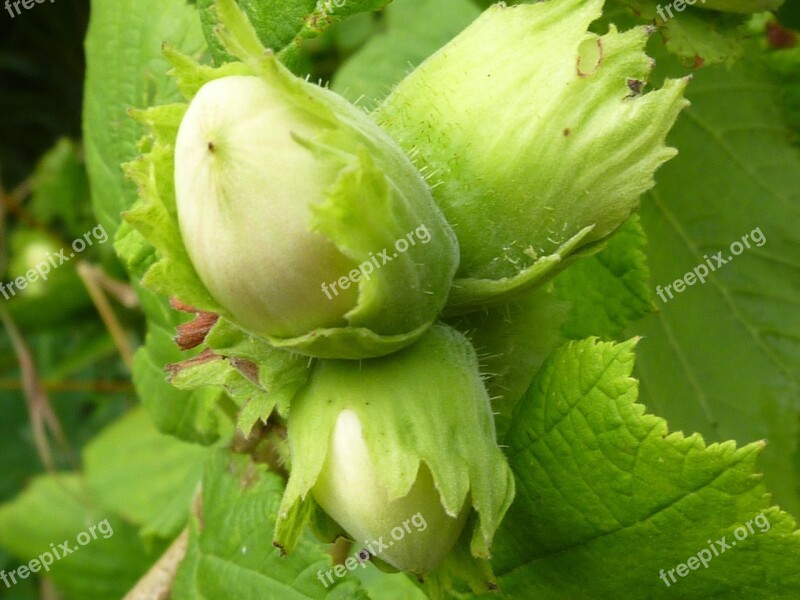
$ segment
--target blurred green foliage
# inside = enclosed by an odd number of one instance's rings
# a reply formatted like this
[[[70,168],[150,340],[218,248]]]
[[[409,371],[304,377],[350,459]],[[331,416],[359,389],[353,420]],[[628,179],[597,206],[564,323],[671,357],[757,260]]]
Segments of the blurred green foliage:
[[[699,71],[689,95],[696,104],[682,119],[670,140],[682,153],[659,174],[658,188],[644,200],[641,227],[632,223],[625,235],[636,238],[635,249],[619,236],[604,251],[555,282],[560,296],[574,304],[562,334],[616,338],[625,324],[650,308],[644,282],[649,268],[654,283],[668,282],[696,263],[698,248],[706,252],[760,224],[769,223],[769,252],[743,257],[690,304],[680,299],[624,330],[627,335],[647,335],[637,351],[643,401],[675,429],[703,432],[708,442],[772,438],[759,467],[784,507],[797,509],[800,462],[795,354],[798,340],[796,298],[796,230],[787,230],[797,207],[797,160],[788,150],[800,140],[800,48],[775,50],[740,26],[744,18],[723,17],[692,8],[691,19],[673,23],[671,48],[654,41],[661,76],[684,74],[698,51],[710,62],[730,62],[750,52],[731,72],[722,66]],[[111,518],[119,537],[63,564],[53,578],[68,600],[118,598],[159,556],[176,532],[189,522],[192,532],[189,558],[180,575],[179,588],[189,595],[228,564],[246,567],[248,584],[258,589],[264,570],[280,563],[267,531],[251,531],[275,506],[282,482],[261,463],[165,436],[158,410],[169,412],[185,400],[163,380],[163,364],[183,355],[171,343],[175,325],[188,317],[174,314],[163,299],[132,284],[114,254],[111,229],[109,242],[91,248],[8,301],[0,295],[0,312],[21,333],[26,349],[16,345],[5,326],[0,333],[0,570],[15,570],[28,555],[82,529],[87,519]],[[109,61],[134,62],[135,87],[115,69],[96,84],[117,95],[93,130],[98,139],[125,128],[127,146],[117,146],[103,175],[111,186],[91,190],[82,129],[85,37],[90,15],[90,0],[60,0],[36,6],[13,18],[0,11],[0,281],[7,282],[103,222],[116,224],[135,194],[116,166],[136,156],[137,126],[127,121],[126,108],[167,100],[172,90],[160,87],[167,77],[156,69],[162,33],[142,3],[96,0],[93,8],[119,12],[117,37],[151,35],[152,47],[97,48]],[[401,77],[471,21],[489,0],[398,0],[384,11],[359,13],[299,40],[291,67],[370,107],[381,99]],[[47,473],[37,450],[31,395],[26,393],[20,353],[26,351],[68,444],[50,440],[56,475]],[[421,592],[403,575],[388,576],[369,567],[360,585],[348,577],[339,588],[381,599],[418,597]],[[120,345],[141,348],[147,334],[146,315],[160,326],[149,331],[159,349],[145,386],[151,393],[138,399]],[[167,24],[193,33],[169,38],[208,58],[200,18],[179,0],[147,4],[173,8],[188,20]],[[610,0],[600,30],[612,21],[626,27],[649,19],[628,9],[653,4],[637,0]],[[205,534],[190,506],[202,477],[213,491],[203,495],[215,520]],[[29,579],[8,590],[0,583],[0,598],[27,600],[40,597],[42,580]],[[78,269],[79,261],[96,268],[108,307],[98,307]],[[311,541],[292,569],[326,564],[327,558]],[[788,0],[778,14],[783,26],[800,29],[800,6]],[[276,39],[292,39],[312,1],[301,1],[292,26]],[[176,417],[172,430],[190,439],[197,422]],[[545,350],[538,348],[520,365],[537,369]],[[248,2],[266,20],[266,3]],[[760,164],[758,173],[730,166]],[[219,551],[231,560],[222,565],[212,560]],[[507,325],[507,314],[485,315]],[[136,7],[140,29],[129,28]],[[236,554],[243,539],[251,555]],[[683,64],[667,55],[667,50],[681,54]],[[486,349],[503,340],[480,340]],[[144,308],[126,301],[138,295]],[[647,269],[638,257],[645,246]],[[282,580],[269,574],[270,586]],[[151,414],[137,406],[143,399]]]

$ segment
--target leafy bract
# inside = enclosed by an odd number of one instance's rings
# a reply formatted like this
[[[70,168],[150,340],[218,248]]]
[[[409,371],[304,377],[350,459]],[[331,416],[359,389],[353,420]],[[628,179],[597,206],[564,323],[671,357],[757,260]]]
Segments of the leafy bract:
[[[143,284],[201,310],[219,313],[278,347],[314,357],[361,358],[386,354],[414,342],[429,328],[445,301],[459,257],[455,235],[432,199],[425,181],[399,147],[362,111],[326,89],[307,83],[288,72],[264,46],[233,0],[218,0],[216,5],[224,24],[217,32],[226,47],[243,61],[214,69],[199,64],[169,47],[165,48],[181,90],[190,101],[204,83],[231,75],[248,75],[261,87],[278,91],[286,104],[316,123],[315,135],[294,133],[294,142],[311,156],[319,157],[319,168],[331,169],[331,183],[319,191],[323,199],[309,206],[308,234],[320,234],[357,267],[357,297],[352,308],[307,328],[274,331],[264,322],[263,313],[272,308],[268,300],[259,306],[257,298],[266,294],[255,286],[242,285],[239,296],[231,291],[239,282],[226,280],[240,255],[251,275],[266,286],[273,280],[248,244],[261,243],[259,226],[248,211],[266,210],[257,186],[247,190],[251,204],[228,185],[209,191],[209,195],[231,193],[243,202],[224,214],[232,220],[245,219],[238,237],[232,225],[217,233],[217,241],[228,240],[214,267],[224,273],[196,273],[181,233],[191,247],[197,233],[178,230],[175,177],[176,132],[183,115],[183,105],[163,105],[139,112],[137,118],[150,126],[151,134],[142,144],[145,154],[127,165],[127,173],[138,185],[141,199],[126,216],[127,222],[157,248],[159,259],[147,272]],[[421,244],[405,240],[405,251],[391,253],[392,245],[410,232],[427,233]],[[285,294],[310,293],[306,288],[291,290],[291,269],[287,269]],[[204,215],[202,222],[213,231],[223,217]],[[314,283],[315,302],[325,306],[328,301]],[[251,294],[239,304],[239,313],[231,304],[247,291]],[[246,186],[248,180],[234,178],[237,186]],[[180,198],[190,206],[195,194]],[[298,264],[309,263],[314,256],[303,256]],[[218,175],[224,182],[232,165]],[[385,249],[383,263],[375,256]],[[212,160],[215,169],[225,162]],[[186,211],[180,226],[186,228]],[[280,277],[274,283],[281,292]],[[263,254],[270,259],[277,252]]]
[[[500,598],[585,599],[622,597],[703,599],[716,598],[788,599],[800,592],[800,577],[795,566],[800,540],[793,518],[772,505],[754,465],[763,442],[739,448],[732,442],[707,445],[699,434],[670,433],[664,420],[645,413],[644,407],[636,402],[637,382],[631,377],[636,339],[617,344],[589,339],[564,345],[548,359],[515,413],[514,423],[506,438],[507,454],[518,481],[519,493],[497,535],[493,565],[499,577]],[[705,569],[696,559],[676,573],[675,568],[705,549],[708,556]],[[728,549],[716,542],[723,539]]]
[[[151,317],[148,321],[148,331],[144,346],[138,350],[134,358],[133,377],[137,392],[160,430],[186,440],[207,444],[215,443],[220,437],[227,437],[232,431],[232,423],[224,408],[224,396],[219,390],[207,387],[190,392],[180,391],[168,383],[165,365],[187,359],[186,353],[181,352],[174,341],[175,328],[183,319],[168,306],[163,298],[141,286],[136,286],[137,291],[145,313]]]
[[[275,541],[290,552],[300,532],[310,493],[319,493],[319,481],[336,478],[328,464],[337,460],[333,439],[343,412],[358,421],[371,468],[358,469],[364,475],[362,496],[349,504],[339,504],[349,523],[339,523],[348,527],[369,511],[371,505],[405,498],[418,480],[422,464],[427,467],[445,513],[455,518],[466,505],[478,514],[468,545],[473,556],[488,559],[492,538],[514,494],[513,480],[497,444],[489,399],[479,376],[474,350],[462,334],[438,323],[417,343],[393,355],[363,361],[325,360],[318,363],[308,383],[294,399],[288,422],[288,436],[292,457],[292,470],[281,506]],[[382,531],[394,517],[390,512],[376,509],[362,522]]]
[[[220,318],[205,338],[205,343],[214,355],[198,361],[190,360],[173,367],[172,384],[181,389],[190,389],[212,386],[222,388],[240,408],[237,424],[239,430],[248,438],[257,421],[265,422],[275,408],[282,414],[288,413],[289,403],[296,391],[302,387],[308,378],[312,361],[307,358],[275,348],[263,340],[247,334],[224,318]]]
[[[661,143],[685,102],[682,95],[686,80],[667,80],[659,91],[641,93],[653,65],[643,50],[651,30],[643,26],[620,33],[613,25],[603,37],[588,32],[587,27],[601,16],[604,2],[555,1],[509,7],[495,5],[399,83],[376,111],[376,118],[415,159],[420,168],[431,171],[440,181],[433,188],[434,197],[457,232],[462,258],[448,301],[447,313],[467,312],[493,302],[502,302],[547,280],[579,253],[590,249],[618,228],[637,207],[639,195],[653,185],[652,173],[675,153]],[[521,100],[508,102],[512,94]]]
[[[534,290],[509,303],[491,307],[449,320],[448,324],[465,333],[474,347],[480,363],[480,368],[492,405],[499,437],[504,433],[510,422],[513,407],[526,391],[539,368],[549,354],[566,340],[561,331],[569,310],[569,303],[557,299],[553,290],[548,287]]]

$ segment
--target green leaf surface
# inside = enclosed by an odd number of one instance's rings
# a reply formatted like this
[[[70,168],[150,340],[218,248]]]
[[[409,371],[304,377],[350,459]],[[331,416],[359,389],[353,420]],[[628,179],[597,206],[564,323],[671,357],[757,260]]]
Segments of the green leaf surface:
[[[236,3],[247,16],[263,46],[281,54],[283,59],[291,68],[295,63],[297,50],[302,40],[320,35],[330,24],[362,12],[378,10],[387,4],[392,0],[278,0],[270,2],[259,0],[236,0]],[[202,25],[213,59],[219,64],[236,60],[223,46],[218,39],[215,32],[220,22],[217,10],[218,0],[198,0],[197,4],[199,9]]]
[[[369,107],[374,106],[388,94],[393,86],[417,65],[447,43],[477,17],[481,12],[468,0],[396,0],[385,10],[385,31],[374,36],[338,70],[331,85],[331,89],[351,100]]]
[[[677,18],[672,18],[667,21],[662,32],[668,49],[681,58],[688,65],[700,66],[704,64],[731,63],[743,55],[744,49],[740,39],[744,34],[737,31],[735,20],[727,17],[710,17],[705,14],[688,13]]]
[[[150,316],[145,344],[134,356],[134,382],[138,394],[157,426],[162,432],[174,435],[185,440],[206,444],[210,444],[232,433],[232,424],[224,408],[224,394],[214,388],[206,388],[190,391],[179,390],[168,382],[165,366],[191,357],[192,353],[181,352],[173,339],[178,324],[187,319],[168,306],[163,298],[137,285],[139,297],[146,314]]]
[[[83,478],[77,474],[59,474],[37,478],[15,501],[0,506],[0,545],[15,555],[19,560],[12,569],[54,550],[66,554],[60,545],[65,542],[72,552],[53,562],[47,574],[70,600],[118,600],[131,588],[152,562],[161,548],[155,548],[151,556],[147,555],[135,529],[117,517],[100,509],[88,495]],[[91,534],[92,525],[96,527],[94,538]],[[106,518],[109,523],[101,525]]]
[[[251,462],[249,457],[218,451],[213,453],[206,464],[200,513],[193,517],[190,526],[190,538],[187,557],[180,568],[173,592],[173,600],[213,600],[233,597],[239,600],[262,600],[266,598],[279,598],[287,600],[369,600],[352,575],[341,578],[333,577],[334,584],[317,576],[333,567],[330,558],[319,544],[306,540],[302,541],[291,555],[282,557],[279,550],[272,545],[272,533],[284,483],[276,474],[268,472],[265,466]]]
[[[800,29],[800,4],[793,2],[784,2],[777,14],[779,19],[782,24],[795,30]]]
[[[669,51],[679,57],[685,65],[697,67],[721,63],[731,64],[743,56],[744,51],[743,41],[748,35],[743,25],[750,15],[724,13],[708,10],[710,2],[707,0],[705,7],[699,1],[693,6],[684,3],[682,11],[675,10],[673,2],[657,2],[653,0],[610,0],[607,4],[617,10],[609,10],[606,20],[620,25],[632,17],[639,23],[644,22],[656,26]],[[630,14],[617,13],[620,9]]]
[[[39,221],[46,223],[63,222],[68,232],[74,237],[79,237],[85,232],[90,230],[96,223],[87,202],[89,198],[89,190],[86,170],[80,145],[66,138],[61,138],[41,159],[34,174],[34,188],[30,203],[30,211]]]
[[[594,335],[606,339],[615,339],[620,335],[627,324],[640,318],[655,308],[653,297],[649,284],[649,273],[645,251],[647,241],[638,216],[634,214],[608,241],[606,245],[600,252],[577,261],[556,278],[554,283],[559,299],[571,302],[571,309],[562,330],[569,339],[580,339]]]
[[[562,346],[545,364],[516,412],[514,424],[506,437],[507,451],[520,490],[495,540],[494,570],[499,577],[500,598],[564,599],[631,598],[699,600],[740,598],[777,600],[795,598],[800,590],[800,575],[795,565],[800,543],[793,518],[772,505],[759,475],[754,474],[755,461],[763,443],[737,448],[733,442],[707,445],[699,434],[669,433],[665,420],[646,413],[636,400],[638,383],[631,377],[636,339],[617,344],[590,339]],[[692,570],[668,572],[704,550],[708,553],[705,569],[695,557]],[[724,536],[729,548],[716,544]],[[663,568],[667,583],[659,577]]]
[[[716,66],[698,72],[689,89],[692,106],[679,120],[668,142],[679,149],[678,158],[659,172],[655,190],[642,201],[642,222],[649,238],[648,257],[659,310],[631,330],[644,336],[636,372],[642,383],[642,400],[649,408],[669,421],[671,428],[699,432],[711,442],[733,439],[742,444],[763,438],[769,442],[760,462],[769,488],[779,505],[800,515],[800,498],[797,487],[800,393],[800,312],[797,307],[800,288],[799,235],[796,225],[800,211],[800,157],[790,143],[793,136],[782,120],[780,81],[771,79],[756,61],[746,61],[731,69]],[[674,282],[701,265],[710,265],[705,283],[696,280],[677,294]],[[743,246],[742,236],[753,235],[749,249]],[[715,254],[727,263],[719,267]],[[758,229],[766,240],[759,246],[759,238]]]
[[[135,187],[125,179],[120,165],[138,156],[136,145],[144,129],[128,116],[128,109],[167,103],[180,98],[176,85],[166,74],[169,67],[161,52],[162,42],[168,41],[188,54],[199,55],[205,51],[205,45],[195,9],[183,0],[94,0],[86,43],[87,69],[84,108],[84,141],[95,213],[111,236],[121,222],[121,212],[130,208],[136,197]]]
[[[784,102],[787,124],[792,127],[794,134],[792,141],[794,145],[800,147],[800,44],[794,47],[775,51],[768,54],[765,61],[774,81],[781,82],[781,94]],[[797,5],[799,14],[800,12],[800,5]]]
[[[166,41],[188,54],[199,56],[205,51],[205,44],[195,8],[180,0],[158,0],[112,2],[97,0],[92,5],[92,15],[86,43],[87,59],[84,117],[85,146],[95,213],[111,236],[121,223],[121,212],[130,209],[136,197],[135,187],[125,179],[121,164],[132,161],[139,153],[138,142],[145,130],[128,113],[128,109],[168,103],[181,98],[174,80],[166,75],[170,66],[162,54],[162,44]],[[148,319],[148,333],[144,348],[137,352],[134,364],[134,381],[137,391],[161,430],[187,439],[211,443],[221,434],[222,421],[217,409],[218,391],[181,392],[168,384],[163,369],[165,364],[177,362],[185,358],[172,341],[175,327],[186,318],[167,306],[167,300],[141,288],[137,288],[142,306]],[[138,280],[154,260],[152,247],[126,225],[120,231],[116,245],[118,253],[126,260],[131,275]]]
[[[697,4],[698,8],[705,8],[711,10],[745,13],[759,12],[778,9],[786,0],[702,0]]]
[[[428,600],[429,596],[419,589],[409,577],[401,573],[384,573],[371,564],[367,564],[365,569],[357,569],[353,572],[367,592],[370,598],[374,600]]]
[[[96,436],[83,451],[87,487],[100,506],[122,516],[129,522],[143,527],[143,536],[152,535],[168,539],[177,535],[187,520],[192,498],[198,487],[204,462],[209,451],[204,447],[183,442],[158,432],[146,411],[138,407]]]
[[[265,47],[277,52],[289,44],[303,27],[307,16],[314,10],[316,0],[281,0],[270,2],[255,0],[236,0],[236,4],[244,11],[254,28],[261,42]],[[215,30],[219,24],[215,0],[198,0],[197,4],[204,34],[215,63],[219,64],[236,60],[231,54],[227,52],[217,37]]]

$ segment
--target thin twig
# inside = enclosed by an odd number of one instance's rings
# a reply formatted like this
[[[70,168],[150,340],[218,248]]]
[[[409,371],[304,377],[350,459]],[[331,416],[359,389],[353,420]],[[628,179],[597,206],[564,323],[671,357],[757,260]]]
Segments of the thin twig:
[[[47,428],[63,448],[70,450],[60,424],[38,377],[34,361],[27,345],[5,306],[0,303],[0,319],[7,331],[17,356],[22,377],[22,387],[26,400],[38,454],[43,464],[49,472],[54,470],[54,463],[47,435]]]
[[[33,188],[33,177],[29,177],[24,180],[8,195],[13,207],[19,206],[32,192]]]
[[[28,177],[9,193],[0,193],[0,199],[2,202],[3,208],[9,214],[13,214],[33,228],[39,230],[46,231],[46,228],[33,216],[24,209],[22,202],[31,194],[34,183],[32,178]]]
[[[101,318],[112,337],[120,355],[128,370],[132,370],[133,360],[133,353],[128,342],[127,337],[123,328],[101,288],[94,268],[86,262],[80,261],[77,266],[77,271],[87,290]]]
[[[39,382],[44,390],[50,392],[81,392],[114,393],[132,391],[134,388],[130,381],[116,381],[110,380],[88,381],[53,381],[43,380]],[[15,379],[0,379],[0,390],[19,390],[23,389],[23,381]]]
[[[168,600],[171,595],[171,590],[177,571],[187,552],[189,536],[188,526],[181,533],[155,565],[144,575],[124,598],[123,600]]]
[[[45,577],[41,579],[40,589],[41,599],[44,600],[62,600],[62,597],[53,583],[50,579]]]
[[[109,294],[125,307],[132,309],[136,308],[140,306],[139,298],[134,289],[130,284],[124,281],[116,279],[107,274],[101,267],[93,265],[88,265],[96,282]]]
[[[0,201],[0,240],[4,240],[7,239],[5,220],[6,210],[5,191],[2,180],[2,174],[0,171],[0,198],[3,198]],[[6,251],[4,243],[0,243],[0,273],[4,273],[6,269]]]

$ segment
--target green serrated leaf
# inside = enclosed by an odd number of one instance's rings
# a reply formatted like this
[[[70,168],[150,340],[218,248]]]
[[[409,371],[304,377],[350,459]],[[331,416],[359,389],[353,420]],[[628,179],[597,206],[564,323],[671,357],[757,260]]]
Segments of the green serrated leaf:
[[[255,33],[263,46],[281,55],[282,60],[290,66],[296,65],[296,52],[302,40],[319,35],[331,24],[361,12],[378,10],[392,0],[279,0],[267,3],[257,0],[234,0],[251,24]],[[228,0],[198,0],[197,3],[205,36],[216,64],[220,64],[237,60],[234,56],[224,48],[217,36],[217,29],[220,23],[219,11],[221,5],[225,11]]]
[[[121,222],[121,213],[132,205],[136,197],[134,186],[124,178],[120,165],[138,155],[137,145],[144,128],[128,117],[128,109],[166,103],[179,99],[177,87],[166,74],[169,66],[161,54],[161,44],[167,39],[189,54],[201,54],[205,46],[194,8],[182,0],[121,0],[114,2],[95,0],[92,4],[91,19],[86,41],[87,71],[85,87],[84,118],[85,149],[95,213],[111,236]]]
[[[453,38],[479,15],[480,11],[468,0],[396,0],[385,10],[385,31],[374,36],[338,70],[330,88],[354,102],[358,102],[368,107],[374,106],[390,92],[392,87],[417,65]]]
[[[148,557],[135,528],[119,518],[99,508],[87,493],[85,482],[79,474],[64,474],[37,477],[26,490],[12,502],[0,506],[0,545],[15,555],[19,561],[13,569],[40,557],[46,552],[64,554],[59,560],[54,560],[48,571],[39,571],[52,579],[70,600],[119,600],[136,582],[164,547],[157,546]],[[61,543],[66,543],[71,552],[67,554]],[[90,533],[93,525],[95,536]],[[107,518],[107,523],[100,525]]]
[[[308,540],[301,542],[291,556],[282,557],[279,550],[272,545],[272,532],[283,489],[283,481],[263,465],[253,463],[248,457],[217,450],[208,460],[203,478],[203,489],[200,513],[192,518],[187,556],[180,569],[173,589],[173,600],[191,600],[233,598],[240,600],[262,600],[266,598],[279,598],[289,600],[370,600],[353,576],[333,577],[333,584],[323,575],[332,567],[330,558],[319,545]]]
[[[684,2],[682,10],[678,11],[673,2],[659,2],[652,0],[613,0],[608,4],[618,8],[619,13],[609,10],[605,20],[619,24],[632,18],[639,22],[646,22],[656,26],[670,51],[681,59],[685,65],[696,67],[721,63],[731,64],[743,56],[744,49],[742,43],[748,35],[744,27],[749,15],[739,14],[725,14],[706,9],[710,8],[710,0],[704,5],[698,0],[694,6]]]
[[[741,39],[745,34],[736,31],[741,22],[735,19],[711,17],[704,14],[687,13],[666,21],[662,34],[670,51],[678,56],[688,65],[698,66],[722,63],[730,64],[742,57],[744,50]]]
[[[793,135],[782,119],[781,81],[770,78],[758,60],[745,60],[731,69],[712,67],[698,71],[688,91],[693,106],[679,120],[669,142],[680,150],[676,161],[658,174],[656,189],[642,201],[641,219],[649,239],[649,262],[659,310],[632,328],[632,332],[643,335],[636,375],[642,380],[642,401],[677,429],[701,432],[706,439],[716,442],[733,439],[742,444],[761,439],[769,441],[760,464],[775,500],[796,514],[800,513],[796,459],[800,434],[800,315],[797,298],[800,287],[800,264],[797,260],[798,234],[795,224],[800,214],[800,157],[790,143]],[[696,281],[678,294],[673,283],[701,265],[710,265],[705,283]],[[741,237],[753,233],[750,249],[744,248]],[[742,255],[733,256],[733,243],[743,245]],[[766,240],[757,246],[758,229]],[[715,254],[727,263],[719,267]],[[660,65],[673,67],[665,57]]]
[[[508,457],[521,488],[496,538],[494,568],[499,577],[500,597],[583,600],[602,598],[680,598],[690,600],[717,598],[790,599],[800,593],[800,577],[795,565],[800,541],[793,518],[772,505],[760,478],[753,470],[763,442],[739,448],[732,442],[707,445],[701,436],[668,432],[666,421],[644,412],[644,407],[636,402],[637,382],[632,377],[635,339],[618,345],[589,339],[564,345],[546,362],[515,414],[515,421],[506,439]],[[694,556],[693,568],[674,569]],[[707,559],[705,569],[696,556],[702,551]],[[724,537],[727,549],[717,544]]]
[[[145,537],[155,536],[168,539],[176,536],[187,520],[192,498],[198,486],[204,461],[209,452],[206,448],[178,441],[157,431],[146,411],[139,408],[129,413],[95,437],[84,449],[83,454],[87,487],[100,506],[107,510],[124,517],[129,523],[141,526]]]
[[[141,108],[154,104],[168,104],[181,98],[176,85],[166,74],[170,65],[163,57],[161,48],[164,41],[168,40],[189,54],[198,55],[205,51],[205,45],[194,8],[181,0],[149,0],[143,1],[124,0],[113,3],[96,1],[92,7],[92,15],[86,43],[87,53],[87,76],[85,88],[84,129],[86,154],[95,213],[111,236],[120,226],[122,212],[132,207],[136,197],[136,189],[124,176],[121,164],[133,160],[140,152],[139,142],[144,130],[128,113],[128,108]],[[161,430],[188,439],[211,443],[222,434],[224,420],[217,408],[218,392],[206,390],[190,393],[178,391],[166,382],[163,365],[184,359],[172,340],[174,329],[183,319],[177,312],[169,308],[165,299],[139,287],[139,296],[148,321],[149,332],[144,347],[137,352],[134,363],[134,381],[137,391]],[[115,247],[137,282],[154,261],[153,248],[127,224],[118,231]]]
[[[633,215],[608,241],[605,247],[599,252],[576,262],[553,281],[559,299],[571,302],[571,309],[563,328],[564,334],[571,339],[580,339],[594,335],[607,339],[614,339],[620,335],[627,324],[640,318],[655,308],[653,297],[649,283],[649,273],[645,251],[646,236],[641,226],[638,215]]]
[[[63,222],[68,232],[73,236],[80,236],[95,224],[88,205],[89,191],[86,169],[80,145],[66,138],[61,138],[41,159],[34,174],[34,187],[29,207],[30,213],[43,223]]]

